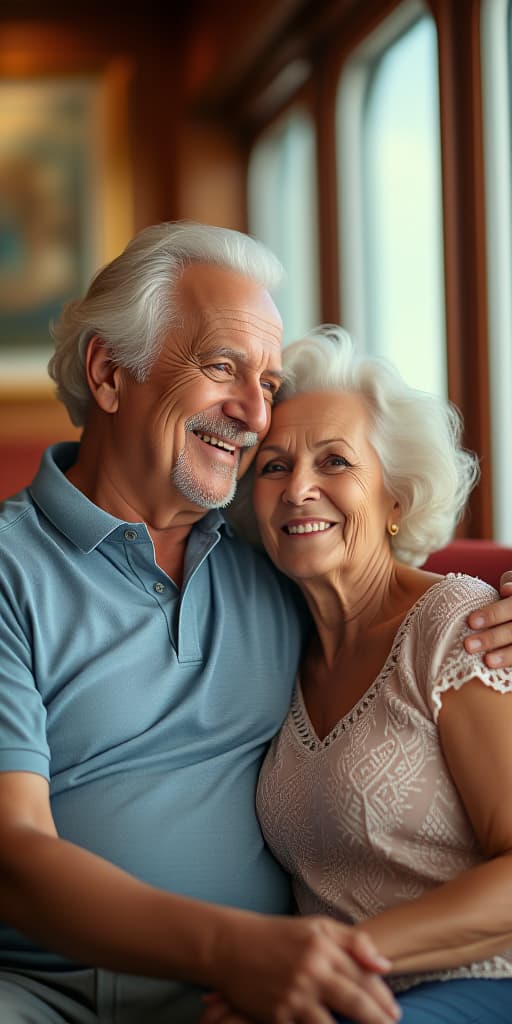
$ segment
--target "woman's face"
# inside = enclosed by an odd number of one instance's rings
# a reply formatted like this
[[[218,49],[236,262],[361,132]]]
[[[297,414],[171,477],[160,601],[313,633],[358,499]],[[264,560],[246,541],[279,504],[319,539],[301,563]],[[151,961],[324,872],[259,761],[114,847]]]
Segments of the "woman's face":
[[[273,412],[271,428],[259,450],[255,465],[254,505],[264,545],[273,562],[291,578],[297,580],[313,578],[340,571],[358,575],[376,565],[376,558],[391,557],[386,527],[397,518],[393,511],[395,503],[385,488],[379,459],[368,439],[370,416],[363,397],[352,393],[315,392],[294,397],[278,405]]]

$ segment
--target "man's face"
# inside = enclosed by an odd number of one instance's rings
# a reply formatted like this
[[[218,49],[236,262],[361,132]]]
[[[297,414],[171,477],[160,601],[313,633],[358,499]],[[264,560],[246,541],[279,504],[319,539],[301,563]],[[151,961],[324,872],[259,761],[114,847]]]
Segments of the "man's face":
[[[172,328],[147,381],[139,385],[124,372],[122,384],[126,397],[122,404],[126,429],[137,435],[142,475],[141,486],[154,488],[154,493],[167,501],[177,498],[177,502],[205,509],[226,506],[235,494],[237,480],[251,462],[258,443],[269,429],[273,395],[280,383],[280,346],[282,327],[279,315],[267,291],[239,273],[208,265],[192,265],[184,271],[178,286],[178,301],[183,314],[183,326]]]

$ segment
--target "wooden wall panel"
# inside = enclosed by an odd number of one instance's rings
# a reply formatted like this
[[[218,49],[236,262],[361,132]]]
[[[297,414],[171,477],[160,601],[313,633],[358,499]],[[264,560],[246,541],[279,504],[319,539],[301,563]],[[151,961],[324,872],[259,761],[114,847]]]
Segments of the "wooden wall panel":
[[[121,18],[98,3],[32,3],[28,0],[21,6],[6,0],[0,11],[0,76],[17,78],[93,72],[108,79],[110,121],[106,135],[108,200],[105,205],[105,260],[117,254],[136,230],[156,221],[193,218],[243,229],[245,225],[245,205],[241,150],[234,135],[224,125],[187,110],[186,84],[190,33],[194,3],[152,4],[151,17],[126,10]],[[78,436],[62,406],[54,398],[51,382],[5,378],[0,383],[0,494],[2,471],[13,480],[19,466],[28,464],[22,453],[33,459],[46,443]],[[119,176],[119,161],[124,164],[124,173]]]

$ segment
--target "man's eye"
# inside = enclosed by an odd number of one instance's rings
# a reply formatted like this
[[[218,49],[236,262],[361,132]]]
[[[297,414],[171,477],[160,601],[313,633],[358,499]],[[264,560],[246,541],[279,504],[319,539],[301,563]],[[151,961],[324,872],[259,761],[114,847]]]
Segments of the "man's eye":
[[[268,404],[272,405],[279,387],[274,381],[268,380],[261,380],[260,384],[265,400]]]
[[[226,362],[221,362],[205,366],[205,372],[214,379],[223,379],[227,377],[232,377],[234,372],[231,364]]]
[[[227,373],[233,373],[232,368],[230,364],[226,363],[219,363],[215,364],[212,364],[212,369]]]

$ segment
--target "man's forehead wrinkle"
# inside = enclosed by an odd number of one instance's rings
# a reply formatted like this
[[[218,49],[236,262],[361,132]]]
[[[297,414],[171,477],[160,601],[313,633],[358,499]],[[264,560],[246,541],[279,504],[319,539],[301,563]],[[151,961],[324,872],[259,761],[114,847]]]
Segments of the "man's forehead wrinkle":
[[[240,310],[228,308],[225,309],[217,307],[211,308],[206,307],[204,310],[213,329],[218,329],[218,325],[224,328],[229,327],[231,323],[236,324],[237,329],[244,329],[244,324],[248,325],[247,330],[251,327],[254,327],[260,331],[270,335],[274,335],[281,330],[281,324],[259,316],[246,310]]]
[[[259,331],[260,339],[254,337],[254,329],[250,326],[244,326],[238,322],[236,330],[239,335],[247,336],[256,342],[260,340],[271,344],[274,349],[281,350],[281,334],[280,330],[270,331],[265,332],[263,338],[261,336],[263,332]],[[224,322],[222,325],[211,325],[210,329],[203,331],[201,336],[203,343],[211,343],[217,349],[221,348],[226,349],[226,345],[222,345],[219,341],[219,333],[224,337],[231,327]],[[239,353],[240,357],[243,353]]]
[[[225,322],[217,325],[212,324],[202,333],[202,337],[205,341],[218,336],[221,332],[224,336],[232,325]],[[273,344],[280,344],[280,338],[281,334],[280,329],[276,329],[263,332],[259,331],[259,335],[264,334],[263,341],[269,341]],[[250,325],[246,325],[237,321],[236,327],[237,333],[254,338],[254,328]],[[253,340],[257,341],[258,337]]]

